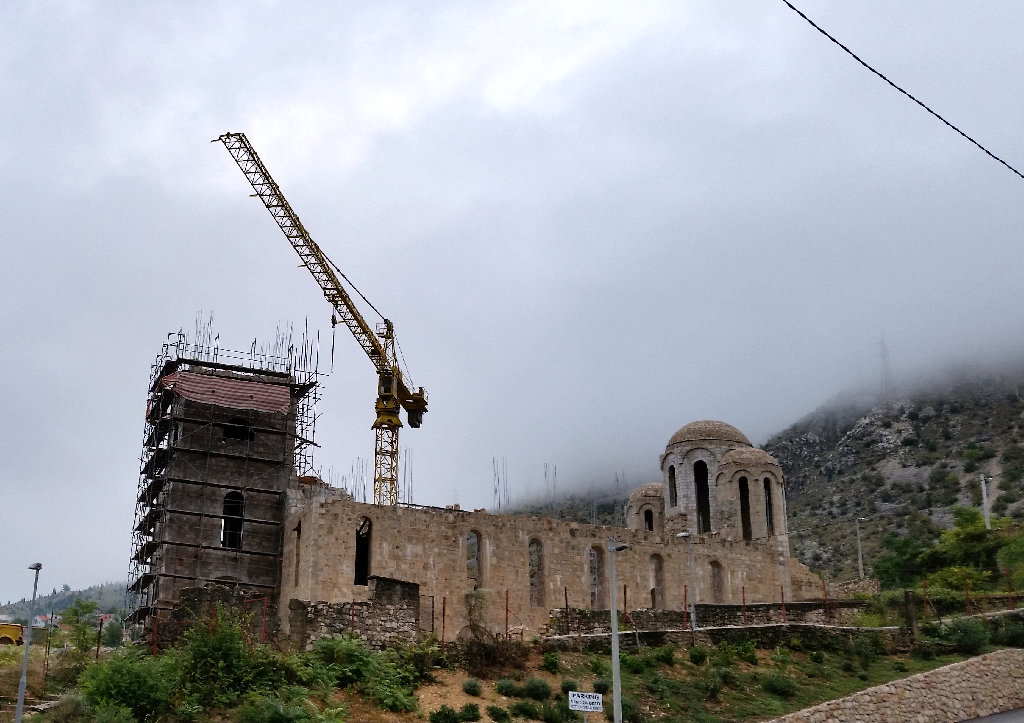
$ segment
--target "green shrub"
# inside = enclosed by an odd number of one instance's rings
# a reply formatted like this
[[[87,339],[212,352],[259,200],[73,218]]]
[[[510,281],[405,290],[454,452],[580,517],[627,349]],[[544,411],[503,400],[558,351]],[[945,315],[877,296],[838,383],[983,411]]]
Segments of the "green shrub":
[[[474,678],[471,678],[464,681],[462,686],[463,691],[468,695],[477,697],[480,696],[482,688],[480,681]]]
[[[76,694],[69,694],[61,697],[55,706],[48,711],[47,719],[48,723],[78,723],[91,717],[91,712],[89,706],[81,696]]]
[[[609,661],[602,658],[592,658],[589,662],[590,669],[593,674],[599,677],[606,678],[611,674],[611,667]]]
[[[864,636],[858,636],[854,642],[854,654],[860,664],[862,669],[867,670],[877,657],[877,653],[874,645],[871,640]]]
[[[996,644],[1014,647],[1024,647],[1024,625],[1017,621],[1011,619],[1004,618],[993,621],[993,632],[992,639]]]
[[[540,711],[541,720],[545,723],[565,723],[578,720],[578,713],[569,710],[567,700],[557,701],[558,702],[549,701],[543,702]]]
[[[606,694],[611,688],[611,682],[606,678],[600,678],[595,680],[593,684],[593,688],[594,692],[601,694]]]
[[[297,723],[310,720],[310,716],[306,710],[300,707],[287,705],[283,702],[275,698],[263,697],[257,697],[244,703],[235,710],[235,720],[239,723]]]
[[[825,657],[823,651],[812,651],[809,655],[810,660],[815,663],[820,664],[824,662]]]
[[[908,668],[907,664],[901,660],[897,660],[892,663],[892,669],[897,672],[907,672]]]
[[[623,670],[635,674],[641,674],[651,666],[651,661],[642,656],[623,653],[620,656],[620,665]]]
[[[551,652],[544,653],[541,668],[543,670],[550,673],[555,674],[559,673],[561,669],[561,660],[556,652],[551,651]]]
[[[690,648],[689,647],[688,655],[690,662],[695,665],[700,666],[706,662],[708,658],[708,650],[703,644],[697,644]]]
[[[844,659],[841,665],[842,672],[851,673],[855,671],[856,667],[852,660],[848,659]]]
[[[623,723],[643,723],[643,718],[638,704],[631,698],[624,696],[621,699],[622,719]],[[613,701],[606,701],[604,705],[604,714],[609,722],[613,719]]]
[[[489,705],[485,709],[488,716],[496,723],[509,723],[511,720],[511,715],[507,710],[499,706]]]
[[[430,723],[461,723],[462,719],[459,712],[446,705],[442,705],[437,711],[430,713],[429,718]]]
[[[117,653],[86,668],[79,681],[80,691],[84,700],[93,707],[128,708],[137,720],[154,720],[169,710],[181,673],[178,657],[171,653],[156,657],[152,657],[136,649]]]
[[[494,685],[495,691],[500,695],[507,697],[522,697],[522,690],[515,682],[509,679],[500,679]]]
[[[923,660],[933,660],[936,656],[936,648],[933,642],[927,641],[921,641],[912,648],[911,653],[913,657]]]
[[[480,720],[481,718],[479,707],[476,703],[467,703],[462,706],[459,713],[460,721],[468,723],[472,723]]]
[[[769,693],[783,697],[790,697],[794,695],[796,691],[796,682],[786,674],[777,671],[768,674],[762,678],[762,688]]]
[[[526,682],[522,689],[526,697],[539,701],[547,700],[550,696],[552,691],[551,686],[544,680],[540,678],[532,678]]]
[[[531,720],[540,720],[540,712],[535,703],[527,700],[517,700],[509,707],[509,711],[512,715],[522,717]]]
[[[988,629],[984,622],[976,618],[957,618],[951,622],[947,636],[954,644],[958,652],[966,654],[975,654],[979,652],[988,644],[990,637]]]
[[[754,666],[758,665],[758,659],[756,653],[756,646],[754,640],[748,640],[737,645],[737,656],[743,661]],[[795,641],[799,643],[799,639],[794,638]]]
[[[656,648],[653,652],[651,656],[654,661],[661,664],[669,666],[673,666],[675,662],[674,656],[675,650],[673,646],[667,645]]]
[[[698,687],[702,692],[705,699],[716,700],[723,686],[722,668],[716,667],[708,667],[702,674],[698,682]]]
[[[713,664],[722,667],[728,667],[734,663],[737,653],[737,648],[729,642],[722,642],[717,645],[715,649],[710,655]]]
[[[739,685],[739,676],[732,668],[723,668],[719,670],[719,675],[723,684],[730,687],[735,688]]]
[[[335,674],[337,684],[342,687],[351,686],[373,700],[382,709],[399,712],[410,712],[416,710],[417,703],[413,693],[421,677],[415,666],[408,662],[399,651],[376,652],[371,650],[359,639],[347,637],[321,638],[314,645],[314,656],[331,667]]]
[[[102,705],[95,708],[93,714],[93,719],[94,723],[136,723],[136,719],[129,707]]]
[[[775,650],[771,655],[771,660],[777,663],[780,667],[784,668],[791,662],[791,654],[788,648],[777,646]]]
[[[577,681],[573,679],[563,679],[561,682],[561,690],[563,694],[567,696],[569,692],[580,690]]]

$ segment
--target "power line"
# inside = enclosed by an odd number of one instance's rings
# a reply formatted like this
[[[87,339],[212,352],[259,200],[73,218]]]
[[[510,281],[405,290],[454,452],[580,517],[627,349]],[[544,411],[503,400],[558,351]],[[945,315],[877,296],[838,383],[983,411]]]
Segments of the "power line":
[[[901,87],[863,60],[845,45],[818,25],[806,15],[787,0],[781,1],[801,17],[815,29],[843,50],[865,68],[912,101],[996,161],[1008,169],[1018,177],[1024,180],[1024,174],[990,151],[980,143],[946,119],[923,102]]]

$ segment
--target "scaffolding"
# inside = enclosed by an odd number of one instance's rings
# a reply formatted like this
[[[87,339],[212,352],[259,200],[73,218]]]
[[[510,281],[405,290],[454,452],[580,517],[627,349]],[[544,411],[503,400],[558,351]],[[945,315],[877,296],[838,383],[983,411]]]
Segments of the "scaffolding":
[[[272,595],[277,592],[287,491],[297,482],[318,479],[313,466],[316,413],[320,392],[316,345],[305,338],[293,345],[290,333],[278,333],[273,345],[242,352],[221,350],[218,338],[198,326],[191,341],[182,331],[169,335],[153,365],[150,374],[126,600],[127,621],[137,638],[152,630],[153,619],[174,607],[181,589],[215,583]]]

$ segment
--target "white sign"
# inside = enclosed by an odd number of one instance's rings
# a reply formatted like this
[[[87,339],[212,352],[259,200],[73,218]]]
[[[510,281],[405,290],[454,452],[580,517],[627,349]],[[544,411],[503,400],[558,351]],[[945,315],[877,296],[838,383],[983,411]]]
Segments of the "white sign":
[[[602,695],[597,693],[591,693],[576,691],[570,691],[568,700],[570,710],[586,712],[603,712]]]

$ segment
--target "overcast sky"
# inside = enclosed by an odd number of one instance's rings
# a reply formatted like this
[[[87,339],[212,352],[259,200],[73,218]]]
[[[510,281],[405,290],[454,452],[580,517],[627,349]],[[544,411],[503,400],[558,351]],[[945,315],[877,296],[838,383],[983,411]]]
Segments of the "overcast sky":
[[[31,594],[31,562],[42,561],[41,591],[123,578],[127,572],[149,368],[169,331],[193,331],[197,312],[212,313],[222,347],[246,349],[287,323],[321,332],[321,369],[330,370],[330,308],[222,145],[208,142],[226,131],[245,131],[312,236],[394,324],[415,384],[428,389],[431,407],[420,430],[403,429],[400,446],[411,449],[415,502],[492,507],[492,458],[505,459],[514,500],[544,492],[544,464],[556,465],[560,489],[625,477],[638,483],[658,479],[658,455],[675,429],[697,418],[723,419],[760,442],[846,388],[879,384],[879,338],[886,337],[897,381],[948,358],[1012,354],[1022,338],[1024,183],[858,65],[779,1],[536,2],[7,2],[0,6],[0,198],[5,238],[0,266],[0,602]],[[1024,167],[1024,5],[1018,2],[800,0],[799,6],[857,53],[1012,164]],[[360,457],[372,465],[375,375],[356,343],[341,329],[320,409],[318,465],[340,476]]]

